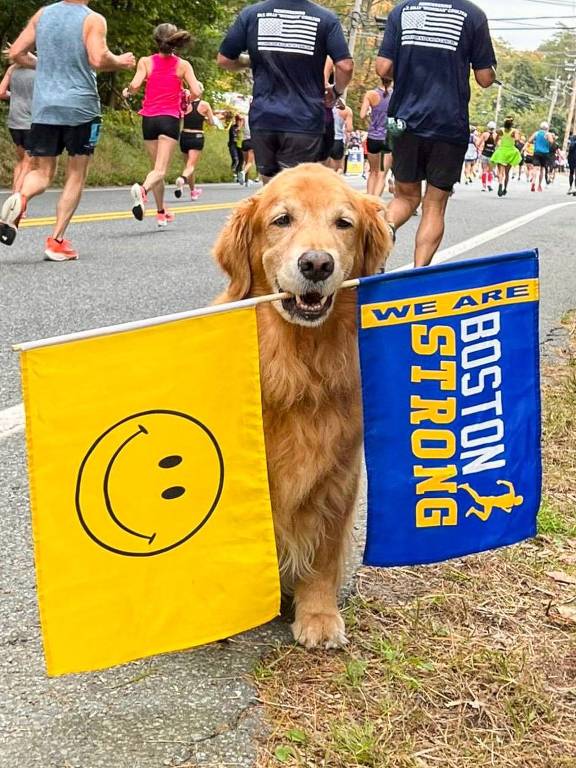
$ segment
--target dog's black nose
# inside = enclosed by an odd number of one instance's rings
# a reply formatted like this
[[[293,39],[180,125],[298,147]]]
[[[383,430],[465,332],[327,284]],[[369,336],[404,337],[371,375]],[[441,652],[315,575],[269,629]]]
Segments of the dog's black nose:
[[[324,251],[316,251],[312,250],[306,252],[301,255],[298,261],[298,267],[304,277],[313,282],[318,282],[326,279],[334,272],[334,259],[330,254]]]

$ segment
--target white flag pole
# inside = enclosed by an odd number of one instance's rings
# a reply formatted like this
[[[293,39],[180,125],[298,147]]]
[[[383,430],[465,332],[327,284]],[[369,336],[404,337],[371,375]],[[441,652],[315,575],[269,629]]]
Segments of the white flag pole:
[[[28,350],[93,338],[99,336],[106,336],[140,329],[156,325],[165,324],[191,318],[220,314],[226,312],[252,307],[262,304],[289,298],[293,295],[286,293],[277,293],[228,303],[218,304],[193,310],[136,321],[77,332],[71,334],[58,336],[34,341],[19,343],[12,346],[13,351],[22,352]],[[360,283],[360,279],[352,279],[343,282],[339,288],[356,288]]]

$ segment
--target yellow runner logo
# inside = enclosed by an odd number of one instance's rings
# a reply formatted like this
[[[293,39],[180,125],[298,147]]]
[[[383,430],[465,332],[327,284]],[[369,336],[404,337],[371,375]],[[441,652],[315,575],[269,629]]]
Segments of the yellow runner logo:
[[[510,514],[513,508],[522,505],[524,501],[523,496],[517,495],[513,483],[499,479],[496,484],[506,486],[509,490],[498,496],[482,496],[475,491],[469,484],[461,484],[457,487],[466,491],[481,508],[472,507],[467,511],[465,516],[468,517],[475,514],[481,521],[485,522],[489,519],[494,509],[500,509]]]

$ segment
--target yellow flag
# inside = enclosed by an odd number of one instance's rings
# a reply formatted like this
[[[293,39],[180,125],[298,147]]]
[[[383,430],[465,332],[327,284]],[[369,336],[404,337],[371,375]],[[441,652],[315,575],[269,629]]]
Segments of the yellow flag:
[[[183,649],[226,637],[271,620],[279,611],[279,579],[268,486],[261,410],[258,351],[255,309],[248,309],[24,351],[21,357],[26,418],[34,541],[40,613],[48,675],[55,675],[103,668],[153,654]]]

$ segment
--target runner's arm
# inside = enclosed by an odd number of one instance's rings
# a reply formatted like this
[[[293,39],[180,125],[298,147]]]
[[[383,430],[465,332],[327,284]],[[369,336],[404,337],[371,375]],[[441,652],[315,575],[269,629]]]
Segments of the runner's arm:
[[[480,137],[477,147],[479,154],[482,155],[486,139],[486,133],[483,133]]]
[[[188,61],[182,60],[184,65],[183,79],[190,91],[190,100],[192,101],[200,97],[202,93],[202,89],[196,77],[192,65]]]
[[[380,78],[393,79],[394,75],[394,65],[392,60],[381,56],[377,56],[375,67],[377,73]]]
[[[230,71],[239,71],[251,68],[251,62],[248,54],[242,54],[236,59],[229,59],[219,52],[217,58],[217,65],[221,68]]]
[[[474,70],[474,74],[476,82],[483,88],[487,88],[494,84],[496,77],[496,72],[493,66],[486,69],[478,69]]]
[[[217,122],[210,104],[203,100],[200,104],[198,109],[200,112],[206,119],[210,125],[218,127],[218,122]]]
[[[364,95],[360,111],[360,117],[363,121],[368,116],[371,106],[368,92]]]
[[[8,57],[11,62],[18,64],[23,67],[31,68],[30,57],[31,52],[34,48],[36,39],[36,28],[38,20],[42,12],[41,8],[30,20],[19,36],[9,48]]]
[[[331,85],[330,81],[334,74],[334,64],[332,59],[328,55],[324,67],[324,77],[325,87],[327,88]]]
[[[217,65],[221,68],[230,71],[239,71],[251,67],[250,57],[246,52],[248,48],[248,38],[246,25],[245,21],[246,9],[237,16],[235,21],[230,28],[221,44],[217,57]]]
[[[333,67],[333,87],[326,87],[325,102],[326,107],[332,107],[339,96],[343,94],[351,81],[354,70],[354,62],[340,22],[335,16],[326,33],[326,50],[327,58],[325,62],[324,72],[325,78],[329,74],[329,66]]]
[[[147,64],[147,57],[141,57],[138,62],[136,72],[131,82],[123,91],[123,97],[128,98],[139,90],[145,81],[148,75]]]
[[[352,133],[354,129],[353,126],[353,113],[351,109],[349,108],[347,113],[345,125],[346,133],[347,131],[348,136]]]
[[[472,48],[470,56],[470,63],[473,70],[476,82],[483,88],[487,88],[494,84],[496,80],[496,69],[497,62],[492,42],[487,18],[483,12],[481,12],[482,16],[480,23],[473,29]]]
[[[354,70],[354,62],[352,58],[344,58],[335,63],[334,68],[334,86],[336,91],[340,94],[344,93],[352,78]]]
[[[0,82],[0,100],[8,100],[10,97],[9,87],[10,83],[11,75],[15,68],[15,64],[8,67],[4,76]]]
[[[96,70],[109,72],[127,69],[133,69],[136,63],[135,57],[131,52],[115,55],[109,50],[106,37],[107,31],[106,19],[98,13],[91,13],[84,22],[84,41],[90,66]]]

